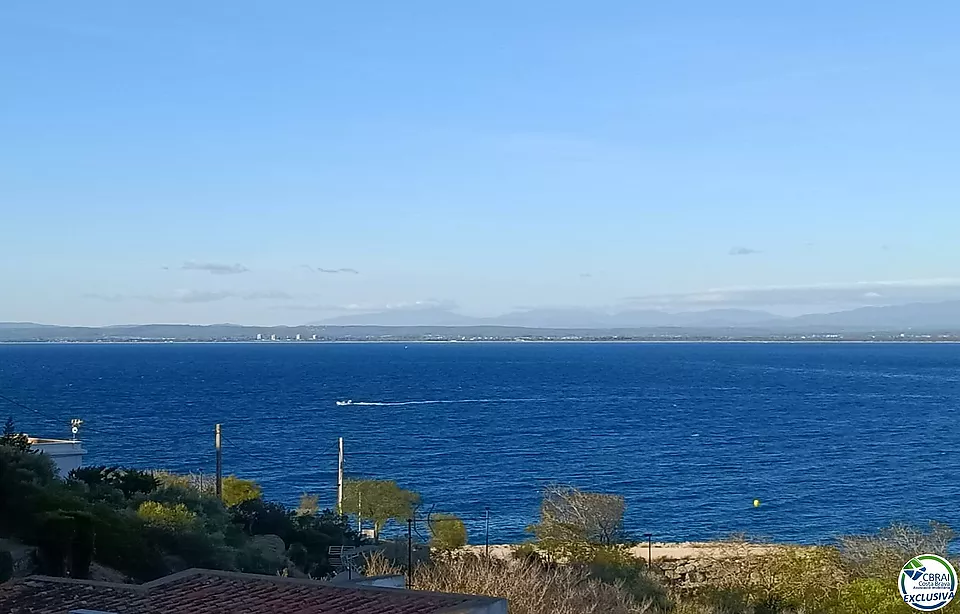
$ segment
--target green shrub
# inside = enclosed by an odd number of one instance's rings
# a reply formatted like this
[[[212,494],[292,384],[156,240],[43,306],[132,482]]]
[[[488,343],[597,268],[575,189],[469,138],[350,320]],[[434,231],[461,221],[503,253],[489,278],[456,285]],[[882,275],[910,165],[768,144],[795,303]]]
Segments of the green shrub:
[[[168,571],[164,563],[158,546],[146,538],[146,524],[132,511],[114,509],[104,504],[97,504],[92,507],[91,512],[95,537],[94,560],[106,566],[110,567],[141,581],[149,581],[165,575]]]
[[[434,514],[430,516],[429,527],[432,538],[430,543],[431,547],[441,550],[454,550],[462,547],[466,545],[468,540],[466,527],[462,520],[455,515],[449,514]]]
[[[175,531],[184,531],[194,528],[197,523],[197,515],[188,509],[184,504],[168,505],[152,501],[145,501],[137,508],[137,515],[149,526]]]
[[[836,612],[847,614],[906,614],[913,611],[903,600],[899,595],[895,579],[889,578],[885,580],[873,578],[860,578],[843,587],[837,601]]]
[[[229,508],[247,501],[262,499],[262,489],[255,481],[241,479],[231,475],[224,478],[222,484],[222,496],[223,504]]]
[[[15,424],[12,417],[8,417],[0,434],[0,446],[6,446],[22,452],[29,450],[30,444],[27,435],[22,433],[18,433],[16,429]]]
[[[575,566],[580,567],[589,572],[590,577],[595,578],[607,584],[617,586],[637,601],[663,609],[670,607],[671,601],[660,579],[651,573],[645,562],[631,555],[625,546],[596,546],[583,554],[581,559],[571,562]]]
[[[68,479],[86,484],[94,494],[115,489],[119,491],[126,500],[137,494],[143,494],[152,492],[160,486],[160,481],[150,473],[134,469],[118,467],[95,466],[75,469],[70,472]]]

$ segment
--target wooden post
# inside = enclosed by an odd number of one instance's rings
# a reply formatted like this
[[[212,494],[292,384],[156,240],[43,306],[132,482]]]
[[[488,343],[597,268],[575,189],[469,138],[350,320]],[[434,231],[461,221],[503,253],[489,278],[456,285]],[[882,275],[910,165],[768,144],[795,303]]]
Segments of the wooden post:
[[[409,517],[406,524],[408,524],[407,537],[408,542],[407,547],[408,562],[407,577],[407,584],[406,588],[408,589],[412,588],[413,582],[413,567],[412,544],[412,526],[413,520]]]
[[[343,437],[339,437],[339,444],[338,467],[338,483],[337,506],[337,512],[339,516],[343,514],[342,508],[343,496],[343,475],[344,453]]]
[[[485,507],[485,556],[489,558],[489,520],[490,512],[489,507]]]
[[[221,424],[217,423],[215,427],[216,466],[216,494],[217,498],[222,500],[222,457],[221,434]]]

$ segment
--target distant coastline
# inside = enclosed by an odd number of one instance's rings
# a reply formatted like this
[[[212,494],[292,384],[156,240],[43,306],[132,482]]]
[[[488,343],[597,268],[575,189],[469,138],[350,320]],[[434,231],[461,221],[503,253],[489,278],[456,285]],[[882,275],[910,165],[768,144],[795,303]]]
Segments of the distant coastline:
[[[725,339],[524,339],[454,340],[432,339],[372,339],[368,340],[352,339],[336,339],[300,341],[215,340],[198,340],[194,339],[174,340],[151,339],[137,340],[28,340],[19,341],[0,340],[0,345],[221,345],[295,346],[314,345],[335,345],[355,344],[359,345],[382,344],[389,345],[412,344],[624,344],[815,344],[828,345],[851,344],[894,345],[948,345],[960,343],[960,335],[956,338],[944,339],[895,338],[871,339],[843,338],[839,339],[739,339],[735,338]]]

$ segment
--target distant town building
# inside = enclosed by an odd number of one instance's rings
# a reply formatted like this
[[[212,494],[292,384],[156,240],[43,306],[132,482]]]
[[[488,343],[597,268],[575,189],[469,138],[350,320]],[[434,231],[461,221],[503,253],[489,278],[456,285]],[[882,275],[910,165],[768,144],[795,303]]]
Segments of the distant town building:
[[[263,335],[260,333],[259,332],[256,336],[256,338],[259,342],[260,341],[263,339]]]
[[[317,334],[313,334],[311,339],[315,341],[317,340]]]
[[[276,334],[272,334],[270,338],[271,341],[276,341],[277,339],[277,338]]]
[[[296,341],[300,341],[302,340],[301,336],[302,335],[298,333],[295,337]]]

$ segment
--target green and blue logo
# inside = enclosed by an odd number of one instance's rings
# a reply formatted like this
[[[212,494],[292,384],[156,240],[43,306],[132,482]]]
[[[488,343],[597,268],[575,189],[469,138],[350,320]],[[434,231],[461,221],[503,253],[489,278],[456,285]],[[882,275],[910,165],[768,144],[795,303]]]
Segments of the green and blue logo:
[[[944,608],[954,598],[957,587],[957,576],[954,567],[945,559],[936,555],[924,554],[913,558],[906,563],[901,570],[899,580],[899,589],[905,603],[917,610],[930,612]]]

